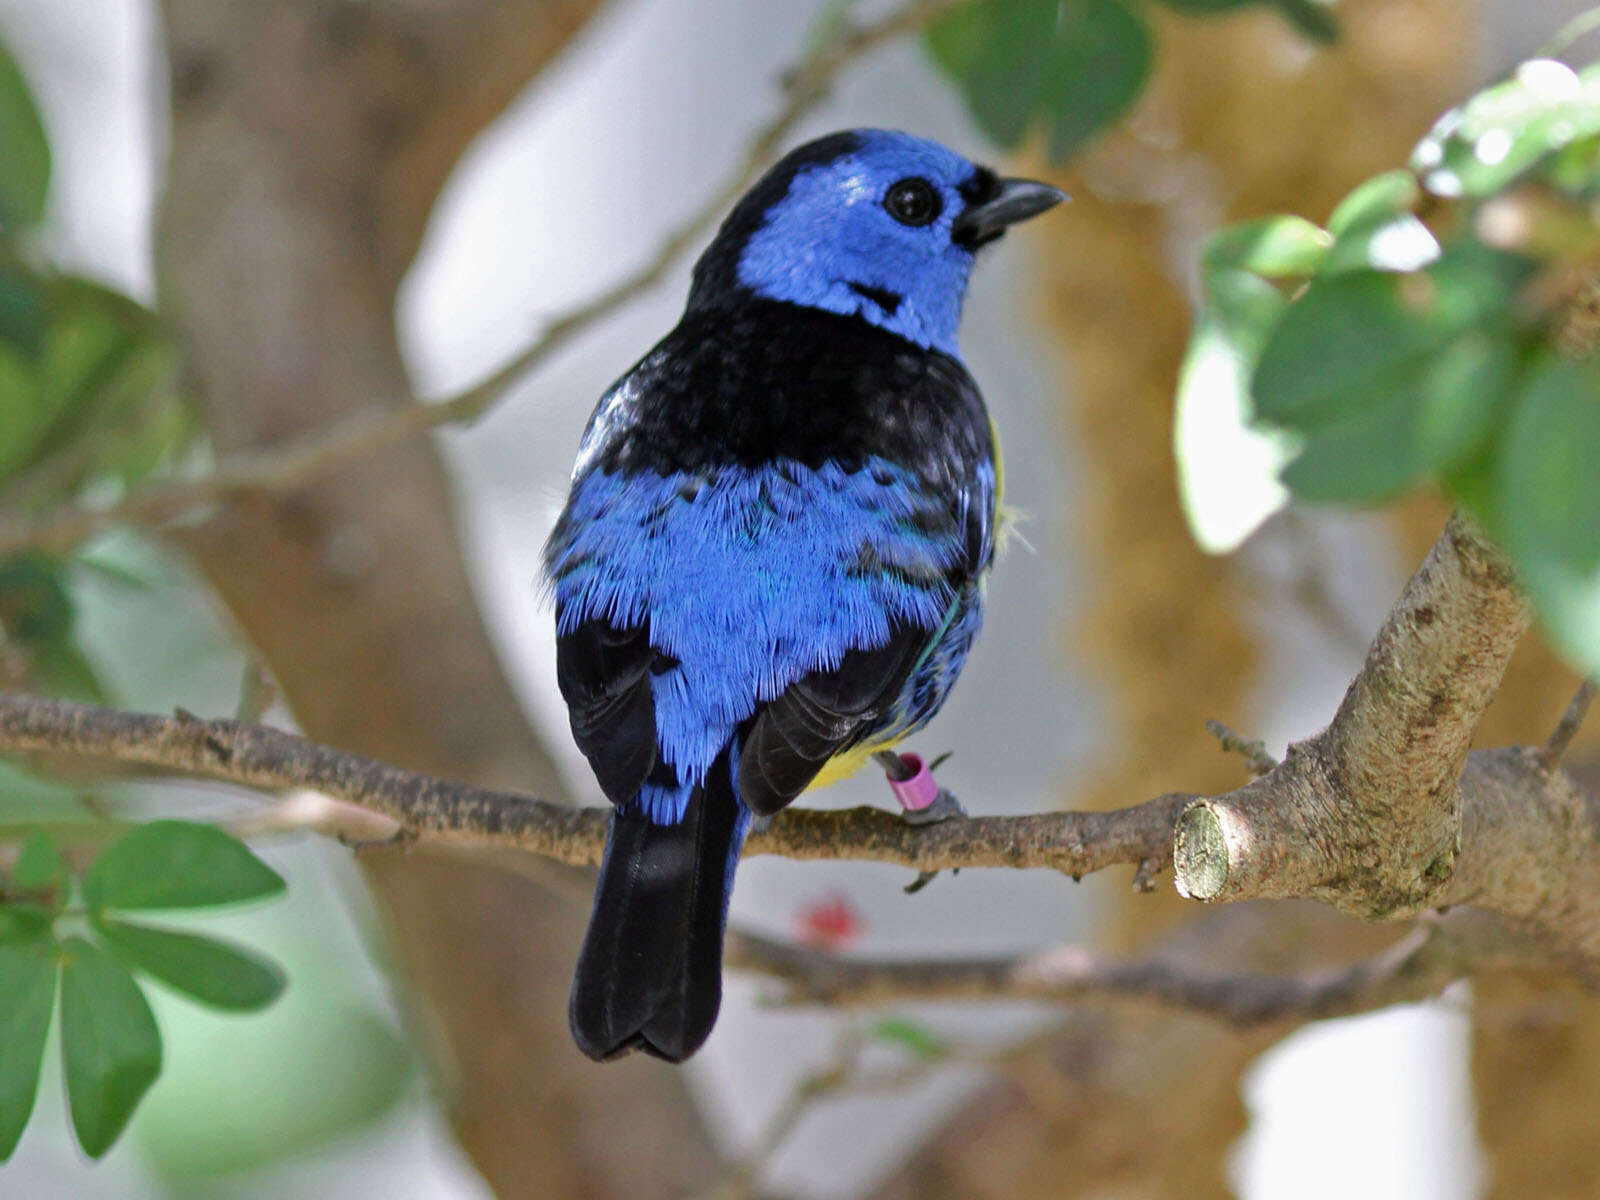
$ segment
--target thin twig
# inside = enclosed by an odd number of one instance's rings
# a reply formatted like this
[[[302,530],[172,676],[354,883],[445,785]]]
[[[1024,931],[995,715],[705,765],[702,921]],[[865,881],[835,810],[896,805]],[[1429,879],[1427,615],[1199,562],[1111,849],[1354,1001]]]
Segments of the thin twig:
[[[1206,731],[1218,740],[1221,748],[1225,751],[1239,754],[1245,758],[1253,775],[1260,777],[1267,775],[1279,765],[1277,760],[1266,751],[1264,742],[1260,740],[1248,740],[1220,721],[1212,719],[1205,723]]]
[[[960,959],[874,959],[850,958],[740,932],[729,937],[726,965],[774,977],[786,985],[776,1004],[872,1007],[911,1001],[997,999],[1073,1003],[1094,999],[1147,1001],[1166,1008],[1213,1017],[1240,1027],[1342,1015],[1433,996],[1472,967],[1471,957],[1433,922],[1424,922],[1383,952],[1347,966],[1314,974],[1283,976],[1207,972],[1161,958],[1127,961],[1108,958],[1078,946],[1060,946],[1031,956]],[[1483,964],[1496,969],[1507,964],[1486,953]]]
[[[1580,728],[1596,694],[1597,686],[1595,679],[1586,679],[1579,686],[1567,709],[1542,748],[1536,752],[1541,766],[1547,770],[1553,769],[1560,762]]]
[[[133,491],[118,502],[105,508],[71,507],[35,519],[18,517],[0,520],[0,557],[26,548],[65,549],[117,524],[156,524],[245,492],[288,493],[351,459],[450,423],[469,423],[481,417],[517,383],[585,329],[655,285],[748,186],[798,124],[826,94],[844,68],[887,41],[925,25],[955,6],[956,0],[911,0],[881,19],[865,25],[846,25],[827,37],[780,77],[786,100],[775,115],[753,133],[736,168],[698,211],[668,234],[645,265],[595,297],[551,321],[532,343],[482,380],[451,398],[431,404],[412,400],[368,408],[311,431],[286,444],[231,456],[202,478],[152,484]]]

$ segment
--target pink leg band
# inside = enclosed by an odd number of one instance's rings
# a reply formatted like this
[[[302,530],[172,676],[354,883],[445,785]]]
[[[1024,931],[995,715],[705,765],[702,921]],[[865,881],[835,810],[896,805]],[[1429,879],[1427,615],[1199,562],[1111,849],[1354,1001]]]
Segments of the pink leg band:
[[[939,788],[931,772],[920,756],[912,753],[905,753],[900,756],[903,764],[913,772],[909,778],[901,781],[889,780],[890,786],[903,808],[908,811],[918,811],[928,808],[938,796]]]

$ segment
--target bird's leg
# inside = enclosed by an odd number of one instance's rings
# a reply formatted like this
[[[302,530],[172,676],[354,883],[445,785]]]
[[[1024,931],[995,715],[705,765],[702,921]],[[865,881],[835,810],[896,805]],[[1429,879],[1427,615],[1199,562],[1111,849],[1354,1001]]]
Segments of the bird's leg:
[[[884,770],[890,786],[901,806],[903,819],[913,825],[931,824],[954,817],[967,817],[966,812],[953,794],[936,783],[930,767],[916,754],[900,754],[891,750],[880,750],[872,756]]]

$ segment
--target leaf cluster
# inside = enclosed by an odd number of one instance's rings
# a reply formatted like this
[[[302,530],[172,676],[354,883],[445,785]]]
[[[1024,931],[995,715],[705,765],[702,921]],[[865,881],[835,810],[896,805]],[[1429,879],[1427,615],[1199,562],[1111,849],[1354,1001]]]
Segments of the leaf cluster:
[[[249,1012],[273,1003],[286,985],[280,968],[242,947],[208,936],[129,919],[128,913],[209,908],[267,898],[284,890],[284,880],[241,843],[213,826],[161,819],[135,827],[100,853],[81,874],[71,869],[52,835],[39,830],[25,840],[0,893],[0,1161],[11,1156],[30,1117],[39,1086],[47,1034],[59,1001],[61,1052],[72,1124],[84,1152],[97,1159],[115,1142],[162,1067],[162,1040],[140,978],[155,981],[196,1002],[224,1011]]]
[[[1183,410],[1239,414],[1278,446],[1279,479],[1295,497],[1318,503],[1379,504],[1430,478],[1468,509],[1509,552],[1550,633],[1579,667],[1600,670],[1600,268],[1600,65],[1578,73],[1554,60],[1535,60],[1438,120],[1406,166],[1368,180],[1339,204],[1323,227],[1292,215],[1259,218],[1221,230],[1208,240],[1200,259],[1203,304],[1180,383],[1180,460],[1209,454],[1201,434],[1183,431]]]

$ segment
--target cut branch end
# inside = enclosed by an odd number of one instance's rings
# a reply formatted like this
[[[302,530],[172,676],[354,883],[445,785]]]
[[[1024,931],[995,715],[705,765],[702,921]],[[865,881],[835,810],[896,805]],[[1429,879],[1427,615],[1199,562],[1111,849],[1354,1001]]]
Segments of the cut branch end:
[[[1203,799],[1188,807],[1180,817],[1175,830],[1174,851],[1175,882],[1179,893],[1187,898],[1205,901],[1217,899],[1226,888],[1230,866],[1228,843],[1221,814]]]

